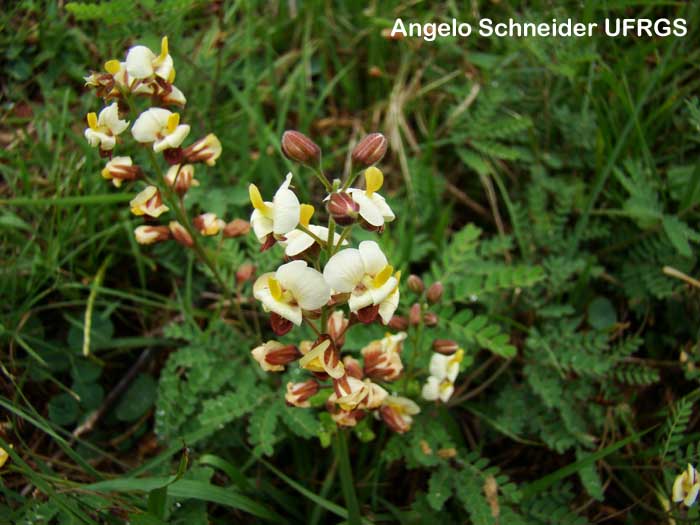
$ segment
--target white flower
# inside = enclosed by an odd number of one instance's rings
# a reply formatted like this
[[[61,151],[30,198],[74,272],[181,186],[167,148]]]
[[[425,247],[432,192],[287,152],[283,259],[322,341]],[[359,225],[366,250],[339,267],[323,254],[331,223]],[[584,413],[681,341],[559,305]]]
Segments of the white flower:
[[[354,188],[346,190],[360,207],[359,212],[360,216],[368,223],[372,226],[379,228],[383,226],[385,222],[390,222],[395,219],[395,215],[382,196],[376,193],[383,185],[383,174],[377,167],[370,167],[365,170],[365,190]]]
[[[102,177],[108,180],[112,180],[113,185],[116,187],[120,187],[124,180],[135,180],[140,174],[140,169],[134,165],[130,156],[116,156],[107,162],[101,173]]]
[[[443,402],[448,402],[454,391],[454,382],[459,372],[459,368],[465,352],[460,348],[456,353],[450,356],[434,353],[431,359],[429,368],[430,374],[422,390],[422,397],[427,400],[432,401],[439,399]]]
[[[258,278],[254,285],[254,296],[263,303],[264,309],[275,313],[297,325],[302,323],[302,310],[316,310],[325,305],[330,299],[330,288],[320,273],[307,265],[305,261],[293,261],[279,267],[276,272],[264,274]]]
[[[377,243],[373,241],[364,241],[359,244],[359,249],[343,249],[331,257],[324,268],[324,277],[333,290],[337,293],[351,293],[348,303],[351,311],[355,312],[368,306],[379,305],[383,323],[388,323],[398,303],[398,286],[400,273],[394,274],[393,269],[382,252]]]
[[[324,372],[334,379],[341,379],[346,375],[344,366],[339,357],[338,352],[332,344],[330,339],[326,338],[321,340],[318,344],[307,350],[307,345],[301,345],[300,349],[303,354],[299,362],[300,367],[313,372],[322,373]]]
[[[285,234],[286,240],[278,242],[285,248],[285,254],[289,257],[293,257],[302,253],[313,246],[316,242],[316,239],[307,233],[299,229],[295,229]],[[329,234],[328,228],[322,226],[312,225],[308,225],[306,228],[319,238],[325,242],[327,241]],[[336,232],[332,241],[335,246],[340,241],[340,235]],[[348,240],[343,240],[342,246],[348,245]]]
[[[116,137],[128,128],[129,122],[119,118],[118,108],[118,104],[115,102],[101,110],[98,117],[93,111],[87,115],[88,128],[85,130],[84,134],[91,147],[99,146],[101,150],[110,151],[116,146]]]
[[[150,184],[130,201],[130,207],[133,214],[138,216],[145,215],[155,218],[159,217],[163,213],[169,210],[167,206],[163,204],[161,195],[157,187]]]
[[[688,464],[687,470],[678,476],[676,478],[673,485],[672,494],[673,501],[677,503],[682,502],[689,507],[693,505],[697,499],[700,488],[700,482],[697,471],[692,465]]]
[[[415,402],[408,398],[392,395],[385,398],[382,406],[379,411],[379,414],[386,424],[393,430],[398,433],[404,433],[410,430],[413,420],[412,416],[420,413],[420,408]]]
[[[149,78],[155,75],[171,83],[173,82],[175,75],[173,60],[168,51],[168,41],[167,37],[163,37],[161,43],[161,51],[159,55],[155,55],[148,47],[139,45],[129,49],[126,59],[126,70],[131,77],[139,80]]]
[[[394,335],[388,334],[383,338],[371,342],[361,350],[364,362],[364,372],[369,376],[375,379],[386,381],[394,381],[399,377],[403,369],[400,353],[402,349],[402,343],[407,337],[406,332],[400,332]]]
[[[150,108],[142,113],[135,121],[131,131],[135,140],[142,143],[153,143],[153,151],[159,152],[169,148],[176,148],[180,146],[189,133],[190,129],[189,125],[179,125],[180,115],[162,108]]]
[[[288,173],[285,180],[274,195],[272,202],[263,200],[259,190],[255,184],[249,184],[249,196],[254,209],[250,221],[256,236],[261,243],[266,243],[269,234],[276,236],[283,236],[291,231],[296,227],[300,220],[301,206],[297,197],[289,188],[293,174]]]
[[[215,213],[208,212],[210,213],[205,213],[198,216],[193,220],[193,224],[200,234],[206,236],[210,236],[217,235],[226,225],[225,221],[219,219]]]

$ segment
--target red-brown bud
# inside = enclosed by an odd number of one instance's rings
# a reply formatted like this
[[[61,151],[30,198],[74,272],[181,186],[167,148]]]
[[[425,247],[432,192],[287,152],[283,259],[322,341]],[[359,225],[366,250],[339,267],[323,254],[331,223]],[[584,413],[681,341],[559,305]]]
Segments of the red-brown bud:
[[[328,318],[327,325],[327,332],[339,350],[342,347],[345,341],[345,337],[346,331],[349,325],[349,321],[345,316],[343,310],[337,310]]]
[[[215,165],[216,161],[220,156],[222,152],[222,147],[218,138],[212,132],[206,136],[198,140],[194,143],[183,150],[182,155],[186,162],[190,163],[203,162],[210,166]]]
[[[245,235],[249,232],[251,227],[249,222],[242,219],[238,218],[226,224],[223,230],[223,238],[232,238],[239,237]]]
[[[426,297],[429,303],[434,304],[440,301],[443,294],[444,288],[440,281],[434,283],[429,287],[427,292]]]
[[[409,325],[408,319],[404,316],[394,315],[388,323],[388,327],[394,330],[403,331],[407,329]]]
[[[193,246],[193,239],[185,228],[180,223],[172,220],[169,224],[169,228],[172,235],[175,240],[181,244],[187,247]]]
[[[319,164],[321,155],[320,147],[309,138],[300,132],[293,130],[289,130],[284,132],[281,143],[281,147],[284,154],[289,159],[306,165],[315,166]]]
[[[287,345],[268,351],[264,359],[271,365],[286,365],[298,359],[302,355],[296,346],[292,345]]]
[[[345,226],[354,223],[357,219],[359,212],[359,204],[353,200],[349,193],[341,192],[339,193],[332,193],[326,207],[328,212],[333,218],[337,224]]]
[[[433,343],[432,347],[435,352],[445,355],[452,355],[458,351],[459,347],[457,342],[452,340],[444,339],[435,339]]]
[[[410,325],[415,326],[419,325],[421,322],[421,307],[419,303],[414,303],[411,307],[409,314],[409,321]]]
[[[183,156],[181,146],[176,148],[168,148],[163,151],[163,155],[166,161],[170,166],[179,164],[183,162]]]
[[[439,320],[437,314],[433,312],[426,312],[424,315],[423,320],[425,325],[429,327],[433,327],[437,325]]]
[[[351,156],[353,163],[365,166],[370,166],[380,161],[384,156],[387,150],[388,142],[382,133],[372,133],[363,138],[354,149]]]
[[[166,183],[176,191],[181,196],[185,194],[192,186],[198,186],[199,182],[194,177],[194,166],[190,164],[181,165],[177,164],[169,168],[165,176]]]
[[[359,361],[350,355],[346,355],[343,359],[343,363],[345,368],[346,374],[351,377],[358,379],[363,379],[363,373],[362,368],[360,365]]]
[[[375,321],[378,315],[379,311],[379,305],[374,305],[372,306],[368,306],[357,311],[356,314],[357,318],[364,324],[369,324]]]
[[[274,333],[278,336],[282,336],[286,334],[291,331],[294,326],[292,322],[288,320],[273,312],[271,312],[270,317],[270,325]]]
[[[423,281],[418,275],[410,274],[407,280],[407,285],[409,289],[413,292],[417,294],[422,294],[425,288]]]
[[[244,263],[237,269],[236,274],[236,281],[240,284],[248,281],[252,279],[255,274],[256,270],[256,266],[251,263]]]
[[[305,408],[310,406],[308,400],[318,392],[320,387],[317,381],[310,379],[304,382],[300,382],[296,383],[288,382],[286,387],[287,391],[285,397],[286,402],[290,405],[298,407]]]

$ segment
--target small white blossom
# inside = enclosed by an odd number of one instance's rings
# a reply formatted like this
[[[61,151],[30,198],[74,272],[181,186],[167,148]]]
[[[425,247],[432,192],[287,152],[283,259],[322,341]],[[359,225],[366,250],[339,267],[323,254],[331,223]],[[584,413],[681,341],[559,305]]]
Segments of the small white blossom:
[[[700,491],[700,482],[696,469],[690,464],[688,464],[687,469],[675,479],[672,491],[672,498],[674,502],[678,503],[682,502],[688,507],[692,506],[695,502]]]
[[[263,200],[259,190],[255,184],[249,184],[249,196],[254,209],[251,216],[250,222],[256,236],[261,243],[265,243],[269,235],[283,236],[291,231],[298,225],[300,220],[301,206],[297,197],[289,188],[293,174],[288,173],[285,180],[274,195],[272,202]]]
[[[460,364],[463,359],[464,351],[461,349],[454,354],[450,356],[434,353],[431,358],[429,370],[430,374],[422,390],[422,397],[427,400],[432,401],[439,399],[443,402],[448,402],[454,391],[454,382],[459,372]]]
[[[131,131],[134,138],[137,142],[146,143],[153,143],[153,151],[160,152],[166,149],[179,147],[190,132],[190,125],[179,124],[180,118],[179,114],[162,108],[150,108],[142,113],[135,121]]]
[[[325,305],[330,300],[330,288],[320,273],[307,265],[305,261],[293,261],[279,267],[276,272],[263,274],[255,282],[253,290],[255,298],[262,302],[264,309],[275,313],[297,325],[301,325],[303,317],[302,310],[315,310]]]
[[[126,69],[128,73],[132,78],[140,80],[150,78],[155,75],[171,83],[173,82],[175,75],[175,71],[172,58],[169,53],[167,37],[163,37],[161,43],[161,50],[159,55],[155,55],[148,47],[140,45],[130,48],[127,54],[126,63]]]
[[[90,145],[93,147],[99,146],[101,150],[108,151],[114,149],[116,142],[116,137],[128,128],[129,121],[119,119],[118,104],[115,102],[101,110],[98,117],[93,111],[87,115],[88,128],[84,132],[85,137]]]
[[[359,215],[368,223],[372,226],[379,228],[383,226],[385,222],[390,222],[395,219],[395,215],[382,196],[376,192],[383,186],[383,174],[377,167],[371,167],[365,170],[365,183],[366,189],[351,188],[346,191],[359,206]]]

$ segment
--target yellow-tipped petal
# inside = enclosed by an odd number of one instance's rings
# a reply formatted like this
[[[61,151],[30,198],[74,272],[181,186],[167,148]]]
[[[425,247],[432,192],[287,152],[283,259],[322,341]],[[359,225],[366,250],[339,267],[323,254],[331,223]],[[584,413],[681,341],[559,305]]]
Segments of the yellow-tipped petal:
[[[393,273],[393,266],[387,265],[376,275],[373,281],[373,287],[378,288],[385,284],[392,275]]]
[[[397,283],[400,283],[402,273],[400,272],[402,271],[397,271],[394,275],[397,281]]]
[[[180,117],[179,113],[173,113],[168,117],[167,122],[167,127],[168,133],[173,133],[179,124],[180,118]]]
[[[97,120],[98,122],[97,116],[95,112],[91,112],[87,114],[87,122],[90,128],[94,130],[98,129],[97,128]]]
[[[102,169],[101,174],[103,178],[107,179],[111,179],[112,177],[110,170],[108,167],[106,167]]]
[[[299,221],[303,226],[308,227],[311,219],[315,211],[313,206],[309,204],[301,204],[300,209],[300,217]]]
[[[455,363],[460,364],[463,359],[464,354],[464,350],[460,348],[450,359],[450,364],[454,364]]]
[[[265,210],[266,206],[263,200],[260,192],[257,186],[251,183],[249,186],[249,196],[251,203],[255,209],[262,211]]]
[[[120,70],[121,66],[119,60],[113,59],[108,61],[104,64],[104,69],[109,73],[113,75],[118,73]]]
[[[374,167],[370,167],[365,170],[365,174],[366,194],[370,196],[381,188],[383,184],[383,173],[378,168]]]
[[[174,82],[176,73],[175,70],[175,68],[173,67],[170,72],[168,77],[167,82],[172,84]]]
[[[167,35],[162,38],[161,45],[161,50],[160,57],[161,59],[165,59],[169,52],[168,39]]]
[[[275,278],[271,277],[268,280],[268,284],[271,294],[274,299],[279,301],[282,297],[283,292],[280,283]]]

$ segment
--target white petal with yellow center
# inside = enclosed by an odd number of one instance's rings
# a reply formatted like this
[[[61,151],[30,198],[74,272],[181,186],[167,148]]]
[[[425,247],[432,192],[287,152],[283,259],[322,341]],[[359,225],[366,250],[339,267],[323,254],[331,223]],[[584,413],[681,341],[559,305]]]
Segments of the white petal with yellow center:
[[[305,310],[314,310],[322,307],[330,300],[330,288],[321,274],[314,269],[307,266],[306,262],[302,261],[294,261],[280,266],[276,273],[276,277],[284,288],[290,292],[298,304]]]
[[[272,215],[273,223],[273,233],[276,235],[284,235],[294,229],[298,225],[299,221],[301,206],[297,197],[289,188],[293,174],[288,173],[284,182],[277,191],[274,196],[272,205],[273,209]]]
[[[339,251],[328,260],[323,273],[324,277],[333,290],[337,293],[347,293],[352,292],[357,285],[361,282],[365,274],[365,268],[359,249],[350,248]]]
[[[126,59],[126,70],[130,77],[137,79],[144,79],[150,77],[154,74],[153,62],[156,56],[148,47],[140,45],[129,48]]]

